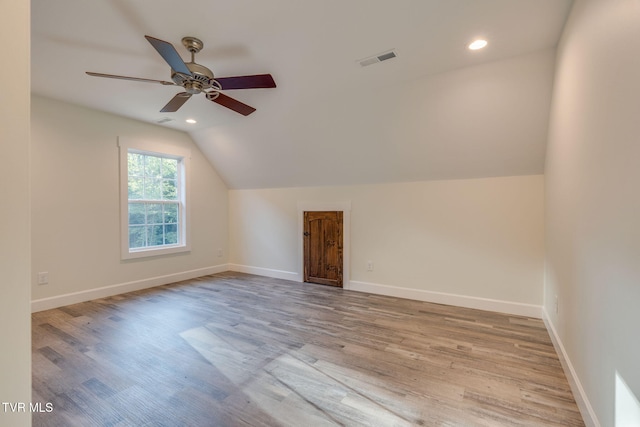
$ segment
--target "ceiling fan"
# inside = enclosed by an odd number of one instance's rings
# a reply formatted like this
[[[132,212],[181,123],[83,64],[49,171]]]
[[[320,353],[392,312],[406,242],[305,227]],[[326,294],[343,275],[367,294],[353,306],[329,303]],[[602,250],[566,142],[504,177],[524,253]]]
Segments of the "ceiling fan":
[[[175,112],[194,94],[204,93],[207,99],[241,114],[246,116],[254,112],[256,109],[222,93],[221,90],[251,89],[258,88],[275,88],[276,84],[270,74],[265,74],[215,78],[211,70],[195,62],[195,56],[204,46],[202,41],[194,37],[184,37],[181,42],[191,54],[191,61],[185,63],[171,43],[149,36],[144,36],[171,67],[171,76],[172,82],[150,79],[98,73],[92,72],[85,72],[90,76],[147,82],[170,86],[174,85],[183,87],[185,91],[177,94],[159,111],[164,112]]]

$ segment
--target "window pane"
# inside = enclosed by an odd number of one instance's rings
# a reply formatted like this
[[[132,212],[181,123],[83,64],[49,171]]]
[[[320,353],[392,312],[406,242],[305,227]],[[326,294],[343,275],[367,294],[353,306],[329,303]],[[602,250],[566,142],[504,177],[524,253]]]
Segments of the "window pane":
[[[129,202],[126,206],[128,219],[127,230],[129,242],[129,248],[138,250],[148,248],[156,248],[164,246],[173,246],[183,243],[181,235],[183,207],[180,201],[181,194],[184,190],[184,182],[180,179],[184,165],[184,159],[172,156],[140,151],[130,148],[127,154],[127,186]]]
[[[162,204],[150,203],[145,206],[147,206],[146,213],[147,211],[147,216],[146,220],[147,224],[162,224],[163,220],[162,215]]]
[[[145,241],[145,226],[129,226],[129,248],[138,248],[146,246]]]
[[[162,221],[166,224],[177,224],[178,222],[178,205],[177,203],[175,204],[165,204],[164,207],[164,221]]]
[[[162,177],[166,179],[177,179],[177,168],[178,162],[176,159],[162,158]]]
[[[151,200],[161,200],[162,190],[162,180],[158,179],[145,177],[145,181],[144,182],[145,186],[144,191],[144,199]]]
[[[165,179],[162,184],[163,186],[163,200],[177,200],[177,191],[176,182],[175,180],[171,180]]]
[[[135,153],[128,153],[128,176],[144,176],[144,155]]]
[[[128,177],[128,198],[131,200],[137,200],[143,198],[143,177]]]
[[[164,226],[165,234],[165,239],[164,243],[167,244],[177,244],[178,242],[177,224],[172,224],[170,225],[166,225]]]
[[[159,157],[147,155],[145,158],[145,176],[148,177],[161,178],[162,176],[161,171],[162,159]]]
[[[145,224],[145,205],[141,203],[129,203],[129,224]]]
[[[148,246],[157,246],[162,245],[164,241],[163,230],[163,225],[151,225],[147,227],[147,232]]]

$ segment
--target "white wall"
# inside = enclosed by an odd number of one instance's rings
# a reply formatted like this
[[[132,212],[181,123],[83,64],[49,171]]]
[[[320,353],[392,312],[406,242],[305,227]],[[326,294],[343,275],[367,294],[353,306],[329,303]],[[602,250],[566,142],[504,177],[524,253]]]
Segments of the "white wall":
[[[640,2],[636,0],[577,0],[559,46],[551,117],[546,169],[546,252],[545,309],[551,325],[568,358],[568,363],[575,373],[577,399],[581,401],[588,423],[619,427],[621,419],[614,420],[617,397],[614,392],[617,372],[638,400],[640,393],[640,162]],[[559,314],[555,313],[555,295],[559,300]],[[631,425],[640,425],[637,418]]]
[[[29,303],[30,299],[29,178],[29,157],[30,29],[29,2],[3,2],[0,17],[0,40],[7,41],[0,44],[0,57],[7,59],[0,68],[0,139],[3,160],[0,172],[0,260],[0,402],[29,404],[31,397],[31,328]],[[0,408],[0,426],[31,426],[31,417],[29,413],[13,413],[5,411],[3,404]]]
[[[70,299],[59,299],[61,295],[75,295],[72,299],[88,299],[133,288],[165,283],[225,268],[228,241],[227,222],[227,188],[187,134],[165,128],[40,97],[32,98],[32,284],[36,310],[63,302],[68,303]],[[124,261],[120,260],[119,162],[117,141],[118,135],[191,148],[191,252],[184,254]],[[37,285],[36,278],[37,272],[49,272],[49,285]],[[223,249],[223,257],[218,257],[218,249]],[[101,291],[94,291],[103,287],[116,287]]]
[[[543,255],[543,178],[539,175],[530,176],[404,183],[358,186],[247,190],[229,190],[231,268],[289,277],[300,281],[301,273],[298,203],[350,203],[350,264],[351,278],[345,277],[345,287],[419,299],[439,301],[539,316],[542,301]],[[374,262],[374,272],[365,271],[368,260]]]

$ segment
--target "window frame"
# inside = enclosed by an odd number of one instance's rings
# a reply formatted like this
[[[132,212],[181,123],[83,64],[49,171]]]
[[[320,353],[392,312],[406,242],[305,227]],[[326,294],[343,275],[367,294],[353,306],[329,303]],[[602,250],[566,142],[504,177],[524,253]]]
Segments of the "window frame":
[[[121,259],[125,260],[173,254],[191,251],[190,240],[190,211],[189,207],[190,193],[190,167],[191,153],[189,149],[160,142],[140,140],[120,137],[118,138],[119,156],[120,188],[120,221]],[[178,182],[179,191],[178,206],[178,230],[179,240],[177,244],[154,246],[148,246],[133,249],[129,249],[129,217],[128,178],[128,156],[129,152],[168,158],[177,159],[179,163]]]

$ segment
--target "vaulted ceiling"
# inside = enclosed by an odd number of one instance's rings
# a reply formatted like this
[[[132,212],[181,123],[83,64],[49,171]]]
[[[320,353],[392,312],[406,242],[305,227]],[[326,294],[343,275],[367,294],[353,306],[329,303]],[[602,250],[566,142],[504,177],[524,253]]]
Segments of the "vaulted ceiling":
[[[543,172],[555,48],[571,5],[571,0],[266,0],[194,0],[182,3],[157,0],[32,0],[32,91],[37,94],[152,123],[172,119],[161,125],[188,132],[230,188],[280,187],[353,184],[531,174]],[[187,62],[190,56],[180,43],[183,36],[199,37],[205,46],[195,61],[212,69],[216,76],[271,73],[278,88],[225,91],[229,95],[258,109],[246,117],[208,101],[203,95],[195,96],[175,113],[158,112],[181,88],[138,82],[91,77],[84,72],[88,71],[170,81],[170,68],[143,36],[148,35],[171,42]],[[398,57],[363,68],[358,60],[393,49]],[[481,51],[469,51],[465,46],[477,37],[488,39],[489,45]],[[186,124],[187,117],[197,120],[197,124]]]

